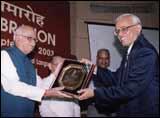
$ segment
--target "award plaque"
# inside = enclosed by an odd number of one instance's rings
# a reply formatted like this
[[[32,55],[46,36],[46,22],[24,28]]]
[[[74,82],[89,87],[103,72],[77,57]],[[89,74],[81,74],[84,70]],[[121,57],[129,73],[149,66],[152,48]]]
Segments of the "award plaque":
[[[77,91],[79,90],[87,87],[91,79],[92,74],[94,70],[94,65],[87,65],[83,63],[81,63],[75,60],[66,59],[65,61],[64,59],[64,62],[60,71],[54,84],[53,83],[53,87],[63,86],[64,88],[64,90],[63,90],[66,94],[73,95],[78,95]]]

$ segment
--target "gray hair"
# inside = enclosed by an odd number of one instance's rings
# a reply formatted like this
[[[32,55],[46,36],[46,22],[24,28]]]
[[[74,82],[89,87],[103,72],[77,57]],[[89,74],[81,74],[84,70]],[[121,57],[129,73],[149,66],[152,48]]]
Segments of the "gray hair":
[[[36,29],[35,29],[31,26],[22,24],[22,25],[17,28],[14,32],[14,36],[13,39],[15,39],[15,35],[18,34],[23,34],[23,31],[24,33],[26,28],[33,29],[33,30],[36,34]]]
[[[135,23],[139,23],[141,26],[141,22],[139,18],[139,17],[133,14],[128,13],[124,13],[126,14],[123,14],[117,17],[115,21],[116,24],[119,20],[120,20],[125,17],[131,17],[133,22],[133,23],[137,24]]]

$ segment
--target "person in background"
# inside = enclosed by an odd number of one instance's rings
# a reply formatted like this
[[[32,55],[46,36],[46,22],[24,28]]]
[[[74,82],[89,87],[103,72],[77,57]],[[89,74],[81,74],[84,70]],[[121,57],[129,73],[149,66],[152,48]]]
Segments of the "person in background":
[[[102,117],[115,116],[115,113],[112,113],[111,110],[112,107],[108,108],[104,107],[106,106],[104,105],[95,104],[95,102],[92,102],[92,103],[88,105],[87,116],[90,117]],[[108,49],[102,48],[103,49],[99,49],[97,52],[96,60],[96,64],[98,67],[107,71],[109,71],[108,68],[110,64],[110,53]],[[106,78],[98,78],[93,74],[92,78],[93,80],[91,83],[90,87],[94,88],[101,87],[107,87],[111,86],[111,83],[106,82],[106,80],[105,80]]]
[[[98,67],[103,69],[108,70],[108,68],[110,64],[110,53],[108,49],[103,49],[105,48],[101,49],[100,49],[97,51],[96,64]],[[105,83],[102,77],[102,79],[96,78],[94,75],[93,80],[95,88],[96,87],[108,86],[110,85],[104,85],[107,84],[109,83]]]
[[[44,89],[42,83],[40,87],[41,80],[36,74],[35,69],[33,65],[27,56],[30,52],[32,52],[36,44],[36,33],[33,27],[26,25],[20,25],[22,26],[18,27],[14,33],[14,37],[13,38],[14,42],[14,46],[9,48],[7,48],[1,51],[1,117],[33,117],[34,115],[35,105],[35,101],[41,102],[44,97],[55,97],[63,98],[65,97],[70,98],[72,97],[60,92],[65,88],[61,87],[54,88],[48,89]],[[56,74],[57,73],[58,73],[60,69],[62,64],[59,64],[56,71],[55,75],[51,74],[47,78],[52,80]]]
[[[44,98],[39,106],[39,111],[41,116],[44,117],[80,117],[80,107],[77,100],[71,99],[66,99],[50,98],[46,98],[45,100]],[[53,74],[55,72],[58,65],[64,61],[64,58],[63,58],[59,56],[54,56],[51,63],[53,63],[49,65],[50,71],[51,69]],[[43,81],[47,86],[42,86],[46,89],[50,89],[48,88],[53,86],[51,85],[53,85],[55,80],[56,80],[56,76],[55,75],[52,81],[50,81],[46,80],[45,82]],[[48,86],[49,85],[51,86]]]
[[[108,81],[108,83],[112,82],[112,86],[108,87],[104,87],[100,88],[100,87],[93,89],[89,88],[80,90],[78,93],[81,94],[78,98],[82,100],[90,98],[94,98],[96,104],[104,104],[109,106],[116,105],[117,107],[116,115],[120,117],[126,116],[127,117],[159,117],[159,56],[156,50],[151,43],[148,42],[142,33],[142,25],[140,20],[135,14],[123,14],[118,17],[115,21],[115,29],[114,33],[118,38],[123,47],[129,47],[125,55],[124,55],[120,66],[116,72],[112,74],[98,67],[95,70],[96,76],[99,78],[106,78]],[[88,63],[92,63],[88,60],[83,59],[81,62]]]

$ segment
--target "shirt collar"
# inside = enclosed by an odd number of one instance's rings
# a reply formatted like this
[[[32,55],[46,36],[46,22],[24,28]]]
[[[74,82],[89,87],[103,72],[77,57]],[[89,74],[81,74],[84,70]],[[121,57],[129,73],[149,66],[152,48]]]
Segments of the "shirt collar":
[[[127,51],[128,56],[129,55],[133,46],[134,42],[129,46],[129,47]]]

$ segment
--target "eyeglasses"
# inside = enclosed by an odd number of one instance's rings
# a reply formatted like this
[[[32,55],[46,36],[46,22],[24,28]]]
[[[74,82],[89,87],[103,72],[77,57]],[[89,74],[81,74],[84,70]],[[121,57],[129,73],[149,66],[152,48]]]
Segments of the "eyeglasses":
[[[28,41],[33,41],[37,42],[37,39],[29,36],[27,36],[20,34],[14,34],[16,35],[25,37]]]
[[[133,27],[139,24],[139,23],[132,25],[125,27],[124,27],[120,29],[115,29],[114,33],[116,36],[119,35],[120,31],[121,32],[125,34],[127,33],[129,28]]]

